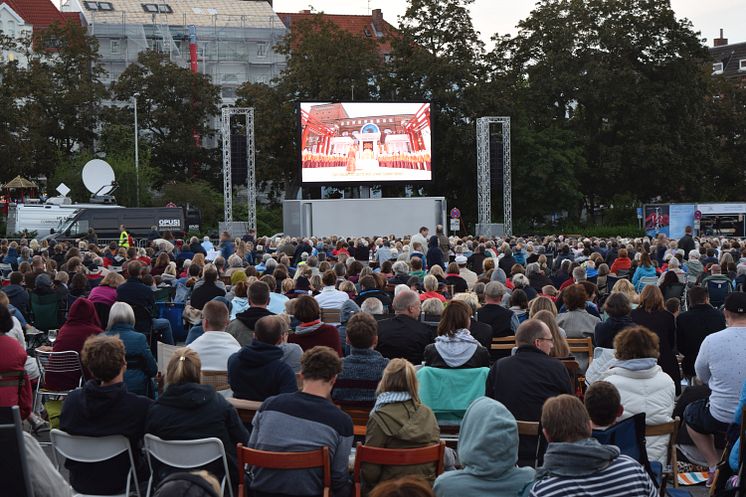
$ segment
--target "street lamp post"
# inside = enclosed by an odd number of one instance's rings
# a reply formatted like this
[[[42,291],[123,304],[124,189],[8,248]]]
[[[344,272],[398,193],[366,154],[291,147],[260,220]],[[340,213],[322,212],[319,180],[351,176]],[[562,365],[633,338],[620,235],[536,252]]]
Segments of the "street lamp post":
[[[134,117],[135,157],[136,179],[136,206],[139,207],[140,205],[140,195],[139,172],[139,136],[138,127],[137,104],[137,98],[139,97],[139,93],[135,93],[133,96],[134,106]]]

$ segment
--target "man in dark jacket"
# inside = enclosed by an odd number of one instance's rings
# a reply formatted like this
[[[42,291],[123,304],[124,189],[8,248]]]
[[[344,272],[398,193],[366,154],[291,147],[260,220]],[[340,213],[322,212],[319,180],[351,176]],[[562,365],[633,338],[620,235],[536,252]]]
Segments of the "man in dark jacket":
[[[133,308],[136,306],[150,310],[153,307],[155,299],[153,290],[140,280],[140,275],[142,271],[142,263],[138,261],[130,261],[127,265],[128,280],[117,288],[117,301],[129,303]]]
[[[29,314],[29,295],[25,288],[22,285],[23,277],[22,273],[16,271],[10,274],[10,285],[0,288],[8,297],[10,303],[27,317]]]
[[[202,284],[195,287],[190,298],[190,305],[195,308],[201,310],[206,303],[219,296],[225,296],[225,289],[221,288],[216,284],[218,276],[218,271],[216,267],[212,265],[208,265],[204,271]]]
[[[390,294],[377,288],[375,277],[367,275],[360,279],[360,284],[361,290],[359,294],[355,299],[355,301],[358,305],[362,305],[365,300],[369,298],[378,298],[387,309],[391,304],[391,298]]]
[[[82,436],[99,437],[114,435],[123,435],[129,439],[141,481],[146,477],[138,448],[142,441],[148,409],[152,403],[151,399],[128,392],[123,380],[126,367],[125,346],[117,336],[100,335],[88,338],[82,350],[82,363],[96,379],[90,380],[84,386],[71,392],[64,402],[60,417],[60,428],[69,434]],[[65,464],[70,473],[70,482],[76,492],[103,495],[123,493],[130,466],[128,454],[123,453],[107,461],[98,463],[81,463],[68,460]]]
[[[676,322],[677,346],[680,353],[684,355],[682,366],[683,373],[687,377],[695,376],[694,363],[703,340],[709,335],[726,328],[725,319],[722,312],[710,305],[707,289],[702,287],[693,287],[688,291],[689,309],[678,316]]]
[[[678,244],[678,248],[684,250],[684,258],[688,260],[688,255],[690,251],[695,249],[695,243],[692,236],[692,226],[686,226],[685,233],[683,237],[679,239]]]
[[[297,392],[297,384],[294,372],[283,360],[283,351],[279,346],[282,342],[282,338],[287,326],[283,318],[276,316],[265,316],[256,321],[254,328],[254,337],[253,341],[231,356],[228,361],[228,381],[236,398],[263,402],[266,398],[283,393]]]
[[[422,363],[424,350],[427,345],[433,342],[433,335],[429,327],[419,321],[420,311],[420,302],[419,297],[415,292],[408,290],[403,290],[394,298],[392,306],[396,314],[394,318],[380,321],[378,325],[378,343],[375,349],[388,359],[399,358],[405,358],[413,364],[418,365]]]
[[[549,356],[554,342],[549,328],[542,322],[534,319],[529,319],[521,324],[516,332],[516,344],[518,348],[515,355],[498,360],[491,368],[486,383],[486,395],[500,402],[520,421],[539,421],[543,404],[546,399],[563,393],[572,394],[573,388],[568,371],[560,361]],[[532,464],[536,451],[536,440],[522,439],[519,448],[519,465]]]
[[[249,308],[245,311],[236,315],[236,319],[231,322],[226,329],[229,334],[233,335],[242,346],[248,345],[252,340],[255,327],[258,320],[266,316],[272,316],[275,314],[267,309],[270,299],[270,291],[269,287],[265,282],[257,281],[250,285],[248,291]]]
[[[505,287],[500,282],[492,281],[486,285],[484,293],[485,303],[477,312],[477,321],[488,324],[492,327],[492,337],[503,337],[513,335],[518,325],[518,320],[513,312],[501,305],[505,291]]]

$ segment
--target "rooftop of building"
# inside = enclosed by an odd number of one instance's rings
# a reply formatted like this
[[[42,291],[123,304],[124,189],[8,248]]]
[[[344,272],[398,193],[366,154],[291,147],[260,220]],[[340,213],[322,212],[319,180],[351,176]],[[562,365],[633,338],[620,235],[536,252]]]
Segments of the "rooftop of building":
[[[36,29],[42,29],[47,27],[56,22],[63,23],[69,20],[80,25],[80,17],[78,13],[72,12],[60,12],[54,4],[49,0],[0,0],[0,5],[5,4],[9,7],[28,24],[32,25]]]
[[[714,64],[722,63],[722,72],[718,71],[713,66],[713,74],[723,75],[725,77],[742,77],[746,76],[746,42],[742,42],[730,44],[728,39],[723,37],[723,31],[721,28],[720,33],[720,37],[713,40],[714,47],[708,48]]]

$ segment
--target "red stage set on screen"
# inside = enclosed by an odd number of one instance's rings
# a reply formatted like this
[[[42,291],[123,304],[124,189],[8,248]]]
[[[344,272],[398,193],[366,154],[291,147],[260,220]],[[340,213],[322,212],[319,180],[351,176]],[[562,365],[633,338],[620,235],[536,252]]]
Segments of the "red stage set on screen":
[[[352,102],[348,103],[300,103],[302,158],[302,179],[304,183],[374,182],[378,183],[391,181],[408,182],[430,181],[432,177],[431,164],[431,115],[429,103],[373,103]]]

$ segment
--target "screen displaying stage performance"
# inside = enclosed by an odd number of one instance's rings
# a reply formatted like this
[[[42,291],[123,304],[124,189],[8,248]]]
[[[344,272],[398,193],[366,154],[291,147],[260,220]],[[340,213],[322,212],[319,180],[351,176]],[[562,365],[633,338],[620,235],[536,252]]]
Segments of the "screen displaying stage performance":
[[[354,103],[307,103],[300,103],[301,129],[301,179],[303,183],[353,183],[420,182],[432,180],[431,159],[431,122],[430,103]]]

